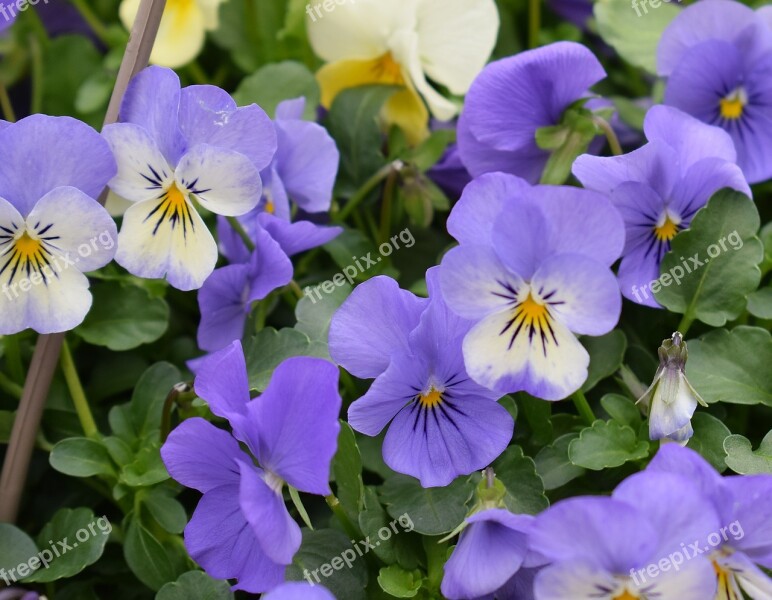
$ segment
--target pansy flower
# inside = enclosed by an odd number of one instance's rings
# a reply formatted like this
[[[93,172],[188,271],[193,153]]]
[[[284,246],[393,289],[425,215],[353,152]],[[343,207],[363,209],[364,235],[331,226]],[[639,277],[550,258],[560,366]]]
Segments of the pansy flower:
[[[151,53],[150,62],[165,67],[176,68],[187,64],[197,57],[204,45],[206,32],[216,30],[219,22],[218,11],[224,0],[167,0],[154,45]],[[138,13],[141,0],[122,0],[119,10],[121,20],[126,28],[130,30]]]
[[[263,600],[336,600],[330,591],[322,585],[299,582],[287,582],[272,590],[268,593],[262,596]]]
[[[116,260],[132,274],[146,278],[167,278],[171,285],[182,290],[198,289],[214,269],[218,254],[215,240],[196,209],[197,205],[217,214],[228,216],[242,215],[253,209],[261,199],[262,187],[259,172],[271,162],[276,148],[276,134],[268,116],[256,105],[238,108],[228,94],[213,86],[192,86],[181,90],[179,79],[172,70],[150,66],[136,76],[128,87],[120,112],[122,122],[106,127],[103,133],[117,159],[118,173],[109,185],[115,193],[133,203],[124,214]]]
[[[533,579],[537,571],[536,567],[544,564],[542,558],[528,550],[528,532],[534,520],[531,515],[517,515],[501,508],[490,508],[473,514],[465,520],[467,525],[461,534],[458,542],[444,566],[444,575],[441,586],[443,596],[451,600],[485,599],[493,595],[499,598],[515,598],[519,600],[532,600]]]
[[[743,593],[753,600],[767,600],[772,597],[772,580],[760,568],[772,569],[772,475],[735,476],[721,477],[699,454],[672,442],[663,446],[648,466],[647,471],[677,475],[696,484],[718,513],[720,527],[712,530],[706,544],[701,541],[704,554],[712,563],[714,569],[704,575],[718,585],[716,600],[743,600]],[[663,506],[676,506],[657,499],[657,503]]]
[[[711,561],[701,554],[686,560],[682,552],[686,544],[696,540],[703,540],[720,526],[717,514],[695,485],[686,478],[666,473],[640,473],[629,478],[619,486],[612,497],[576,497],[558,502],[537,517],[530,533],[530,547],[552,563],[540,571],[535,580],[534,595],[536,600],[648,600],[652,599],[707,600],[714,598],[717,586]],[[663,561],[677,561],[676,551],[680,557],[678,568],[659,568]],[[658,569],[653,577],[650,565]]]
[[[285,506],[282,491],[285,483],[305,493],[328,495],[330,464],[337,447],[341,401],[338,391],[338,369],[323,359],[304,357],[289,358],[276,368],[265,391],[255,399],[250,399],[250,389],[243,352],[239,341],[205,359],[200,366],[195,383],[196,393],[206,400],[213,413],[228,420],[233,430],[233,435],[198,417],[186,420],[173,430],[161,450],[161,456],[171,476],[181,484],[204,493],[184,533],[186,549],[211,577],[238,580],[234,588],[254,593],[266,592],[283,582],[285,569],[301,545],[301,531]],[[241,441],[249,453],[239,446]]]
[[[82,322],[90,308],[92,300],[88,280],[83,273],[98,269],[110,262],[114,256],[117,234],[115,223],[96,199],[116,172],[116,165],[109,147],[95,130],[71,118],[34,115],[13,124],[0,122],[0,334],[11,334],[30,328],[40,333],[52,333],[70,330]]]
[[[263,197],[261,204],[239,220],[256,247],[251,251],[224,218],[218,219],[218,233],[221,251],[232,264],[214,271],[201,288],[198,296],[202,317],[198,333],[199,346],[206,351],[218,350],[234,340],[242,337],[245,322],[254,302],[263,299],[272,291],[289,283],[294,275],[290,256],[328,242],[342,232],[341,227],[327,227],[303,220],[292,223],[292,203],[306,214],[321,213],[329,210],[340,156],[334,142],[325,129],[317,124],[301,119],[306,100],[300,99],[279,103],[275,123],[278,144],[277,151],[270,164],[262,171]]]
[[[609,157],[580,156],[573,165],[573,172],[586,188],[607,194],[620,211],[625,221],[627,235],[623,258],[618,273],[622,293],[626,298],[647,306],[660,307],[651,291],[651,283],[659,277],[661,260],[670,249],[671,240],[680,232],[688,227],[695,213],[704,206],[716,191],[728,187],[752,195],[741,169],[735,164],[736,154],[731,138],[721,129],[707,125],[674,108],[659,105],[649,109],[644,122],[644,131],[649,142],[639,149],[621,156]]]
[[[495,44],[500,21],[494,0],[476,0],[473,4],[462,0],[359,0],[335,5],[333,10],[321,12],[321,4],[307,6],[307,31],[312,48],[327,64],[316,74],[322,90],[322,104],[328,109],[337,95],[344,89],[370,84],[398,85],[405,87],[388,100],[384,109],[384,118],[388,124],[396,124],[403,128],[411,141],[418,141],[428,135],[429,110],[434,117],[447,122],[458,113],[458,106],[438,92],[428,80],[444,86],[452,94],[462,97],[485,64]]]
[[[450,309],[475,323],[463,340],[463,353],[467,371],[474,381],[501,394],[520,391],[548,400],[561,400],[577,390],[586,380],[589,355],[574,334],[598,336],[609,332],[617,323],[622,305],[617,281],[609,267],[618,257],[624,244],[624,227],[618,212],[604,195],[566,186],[531,186],[522,179],[503,173],[484,174],[469,184],[448,218],[448,230],[461,244],[444,255],[440,268],[441,290]]]
[[[685,8],[664,31],[657,50],[657,67],[660,75],[668,77],[663,102],[685,111],[703,122],[723,128],[731,137],[737,149],[738,163],[751,184],[772,178],[772,52],[772,29],[764,14],[733,0],[703,0]]]
[[[436,267],[426,272],[430,299],[422,299],[400,288],[393,279],[383,276],[376,277],[358,286],[332,318],[329,337],[330,354],[336,362],[357,377],[375,380],[366,394],[350,406],[347,419],[354,429],[371,437],[388,427],[383,444],[383,456],[386,464],[394,470],[418,478],[424,487],[444,486],[460,475],[465,475],[487,466],[502,453],[511,439],[514,425],[512,417],[496,400],[500,395],[487,390],[470,379],[465,369],[460,344],[471,324],[449,312],[439,292]]]
[[[532,183],[539,182],[550,155],[549,151],[537,147],[536,132],[540,128],[558,125],[568,107],[588,94],[588,89],[607,75],[595,56],[583,45],[572,42],[557,42],[541,48],[527,51],[493,62],[486,66],[471,86],[458,125],[458,142],[461,160],[473,176],[499,171],[514,174]]]

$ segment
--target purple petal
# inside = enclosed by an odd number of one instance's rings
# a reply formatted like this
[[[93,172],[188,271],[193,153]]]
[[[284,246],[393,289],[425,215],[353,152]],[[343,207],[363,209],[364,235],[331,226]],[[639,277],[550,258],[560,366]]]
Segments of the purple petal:
[[[493,227],[492,242],[494,250],[500,261],[513,273],[529,281],[538,267],[543,258],[551,253],[550,240],[552,232],[541,208],[529,202],[516,202],[505,206],[498,216]]]
[[[301,96],[297,98],[282,101],[277,106],[275,112],[275,119],[284,121],[289,120],[298,120],[302,119],[306,104],[306,98]]]
[[[337,439],[340,428],[338,419],[342,402],[338,389],[339,371],[334,365],[322,359],[306,357],[294,357],[284,361],[276,369],[265,392],[248,405],[249,430],[247,434],[251,448],[264,469],[280,477],[298,490],[313,494],[326,495],[330,493],[329,482],[330,464],[337,447]]]
[[[343,228],[335,226],[323,226],[307,221],[302,220],[291,223],[278,218],[266,213],[260,213],[257,218],[259,223],[279,244],[287,256],[293,256],[299,253],[325,244],[335,238],[342,233]]]
[[[329,336],[329,349],[333,360],[355,376],[366,379],[376,377],[386,370],[394,354],[409,352],[408,335],[417,326],[426,302],[407,291],[400,289],[395,280],[385,276],[378,276],[358,286],[333,316]]]
[[[109,147],[103,138],[90,127],[69,117],[51,117],[43,115],[31,115],[3,129],[0,133],[0,196],[13,204],[25,218],[35,204],[47,193],[58,187],[70,186],[80,190],[92,198],[97,198],[116,172],[117,167]]]
[[[198,300],[201,317],[197,338],[199,348],[209,352],[219,350],[235,340],[240,340],[244,333],[244,328],[250,307],[248,302],[249,284],[251,268],[250,264],[237,264],[216,269],[199,290]]]
[[[694,163],[674,187],[670,204],[671,209],[681,216],[687,226],[696,211],[705,206],[710,198],[718,191],[724,188],[731,188],[752,197],[751,190],[740,168],[735,164],[719,158],[707,158]]]
[[[230,420],[237,419],[239,415],[244,415],[250,400],[246,366],[241,342],[237,340],[225,348],[208,356],[199,366],[195,383],[195,393],[205,400],[214,414]]]
[[[335,600],[335,597],[323,586],[316,584],[310,584],[302,582],[287,582],[269,592],[263,596],[263,600]]]
[[[726,477],[724,481],[732,501],[732,523],[721,523],[729,528],[727,544],[742,552],[755,562],[767,568],[772,568],[772,476],[764,474],[760,475]]]
[[[205,493],[220,486],[238,484],[240,475],[237,461],[248,458],[241,450],[237,441],[228,433],[218,428],[201,418],[195,417],[184,421],[170,433],[160,452],[164,463],[172,478],[183,485]]]

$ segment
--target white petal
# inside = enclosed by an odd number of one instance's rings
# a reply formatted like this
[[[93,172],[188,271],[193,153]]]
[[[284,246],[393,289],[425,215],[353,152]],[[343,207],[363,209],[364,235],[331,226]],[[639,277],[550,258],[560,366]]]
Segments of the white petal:
[[[133,203],[158,197],[163,189],[169,186],[173,179],[173,170],[148,132],[142,127],[127,123],[121,123],[106,126],[102,132],[116,159],[118,170],[117,174],[109,183],[110,188],[121,197]]]
[[[689,422],[697,406],[697,400],[686,383],[684,374],[672,369],[666,369],[659,381],[652,398],[649,417],[650,435],[651,439],[660,439],[664,437],[680,440],[682,436],[689,434],[689,429],[684,429]]]
[[[135,204],[126,211],[118,241],[116,261],[134,275],[147,278],[167,278],[171,285],[183,291],[198,289],[213,271],[217,260],[217,247],[212,235],[190,201],[186,199],[185,206],[173,211],[170,206],[161,206],[166,202],[162,199],[155,199]],[[171,218],[172,213],[177,215],[176,220]]]
[[[747,556],[739,552],[735,553],[719,560],[721,566],[728,567],[734,576],[733,581],[730,577],[729,585],[736,588],[738,585],[753,600],[769,600],[772,596],[772,579],[768,576],[755,565],[751,561]],[[743,598],[738,593],[738,598]]]
[[[716,592],[716,576],[711,562],[704,557],[694,557],[690,560],[682,564],[677,571],[669,567],[667,571],[660,571],[655,579],[647,577],[646,573],[638,572],[636,579],[640,585],[641,592],[647,593],[645,597],[684,600],[713,600]],[[668,564],[675,564],[666,558]]]
[[[210,31],[217,29],[219,25],[219,7],[225,0],[197,0],[199,6],[203,14],[205,23],[205,28]]]
[[[179,187],[192,193],[202,206],[214,213],[225,216],[239,216],[245,214],[257,206],[262,195],[262,186],[259,172],[248,158],[240,153],[204,144],[198,144],[181,158],[176,170],[175,176]]]
[[[117,229],[115,223],[103,207],[96,201],[75,188],[69,187],[60,187],[50,192],[40,199],[28,216],[27,221],[28,228],[45,241],[54,254],[68,256],[76,262],[78,271],[86,272],[98,269],[109,263],[114,258],[117,236]]]
[[[495,45],[499,26],[499,18],[496,3],[492,0],[420,0],[419,4],[417,29],[418,33],[420,55],[424,70],[429,77],[445,86],[454,94],[463,95],[467,92],[473,80],[485,65]]]
[[[547,567],[540,571],[535,580],[534,589],[535,597],[539,600],[611,600],[616,596],[618,583],[611,574],[588,564],[574,563],[560,563]]]
[[[590,356],[570,331],[553,317],[548,320],[552,331],[536,329],[532,336],[525,326],[519,328],[513,321],[513,310],[496,313],[482,319],[466,336],[463,343],[463,354],[468,373],[477,383],[501,393],[509,393],[523,390],[534,396],[547,400],[557,400],[565,398],[578,389],[586,379]]]

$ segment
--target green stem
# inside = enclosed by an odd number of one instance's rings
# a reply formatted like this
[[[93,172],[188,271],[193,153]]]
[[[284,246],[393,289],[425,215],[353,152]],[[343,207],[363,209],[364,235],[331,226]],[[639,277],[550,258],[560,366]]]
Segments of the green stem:
[[[255,244],[254,242],[241,224],[236,217],[227,217],[227,220],[236,233],[238,234],[248,249],[251,254],[255,249]]]
[[[624,154],[617,136],[610,124],[603,118],[595,116],[593,120],[598,127],[602,130],[608,142],[613,155],[618,156]]]
[[[201,84],[201,85],[209,83],[209,78],[199,63],[195,60],[187,65],[187,69],[188,73],[193,81],[197,84]]]
[[[103,45],[110,47],[110,39],[108,33],[108,29],[88,4],[85,0],[71,0],[72,5],[73,5]]]
[[[15,336],[4,336],[3,342],[5,353],[5,362],[9,372],[11,379],[18,383],[23,383],[25,379],[25,375],[18,338]]]
[[[43,54],[40,42],[37,37],[31,36],[29,42],[32,66],[31,70],[32,74],[31,100],[30,109],[31,114],[36,114],[42,112],[43,96],[43,82],[44,78],[43,73],[44,68],[43,61]]]
[[[0,388],[9,394],[13,397],[20,400],[22,396],[23,392],[22,386],[18,384],[13,381],[7,376],[4,373],[0,372]]]
[[[61,352],[60,363],[78,417],[86,437],[93,438],[97,437],[99,432],[90,409],[88,401],[79,378],[69,345],[66,340],[63,343]]]
[[[303,291],[299,284],[293,278],[288,285],[288,286],[298,299],[302,299],[304,295]]]
[[[689,310],[683,315],[683,316],[676,330],[681,333],[685,338],[687,332],[693,323],[694,319]]]
[[[387,177],[384,189],[383,199],[381,207],[380,240],[381,244],[389,242],[389,238],[391,229],[392,215],[392,208],[396,178],[396,171],[391,171]]]
[[[160,441],[163,444],[171,431],[171,413],[173,408],[181,395],[193,394],[193,388],[191,384],[183,382],[175,385],[167,395],[162,411],[162,416],[160,432]]]
[[[11,103],[6,86],[4,84],[0,84],[0,107],[2,111],[4,119],[9,122],[15,122],[16,120],[15,112]]]
[[[255,312],[255,333],[259,333],[264,328],[267,319],[268,307],[270,300],[270,296],[259,301],[255,302],[254,308]]]
[[[448,546],[439,536],[424,536],[422,540],[427,559],[427,570],[428,588],[437,592],[440,588],[444,572],[443,568],[446,561]]]
[[[539,36],[541,25],[541,0],[529,0],[529,32],[528,36],[529,48],[533,49],[539,46]]]
[[[596,419],[595,415],[586,398],[583,392],[579,388],[571,397],[579,413],[589,425],[592,425]]]
[[[400,170],[402,166],[402,162],[398,160],[384,166],[368,179],[337,214],[333,216],[333,221],[340,222],[344,221],[351,213],[367,196],[370,192],[374,189],[394,170]]]
[[[344,509],[337,497],[333,494],[329,494],[331,495],[325,496],[325,500],[332,511],[341,524],[347,535],[352,539],[359,539],[362,535],[358,528],[354,526],[346,514]]]

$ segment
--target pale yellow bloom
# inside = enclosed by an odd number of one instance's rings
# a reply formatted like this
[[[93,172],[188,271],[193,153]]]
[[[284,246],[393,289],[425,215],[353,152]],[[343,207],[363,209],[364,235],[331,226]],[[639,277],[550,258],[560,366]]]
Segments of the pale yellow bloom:
[[[414,143],[427,136],[429,114],[442,121],[451,120],[459,111],[458,104],[443,96],[428,80],[444,86],[452,95],[463,96],[487,61],[496,41],[499,19],[494,0],[344,0],[326,4],[333,10],[324,10],[325,4],[310,3],[308,12],[307,29],[312,48],[326,63],[316,75],[322,90],[322,104],[328,108],[338,93],[344,89],[369,84],[397,84],[406,87],[387,102],[383,115],[386,124],[398,124]]]
[[[218,7],[225,0],[167,0],[164,12],[150,59],[150,63],[172,68],[180,67],[194,60],[204,46],[205,32],[216,29],[218,25]],[[141,0],[122,0],[119,11],[120,17],[125,26],[130,29],[136,17]]]

